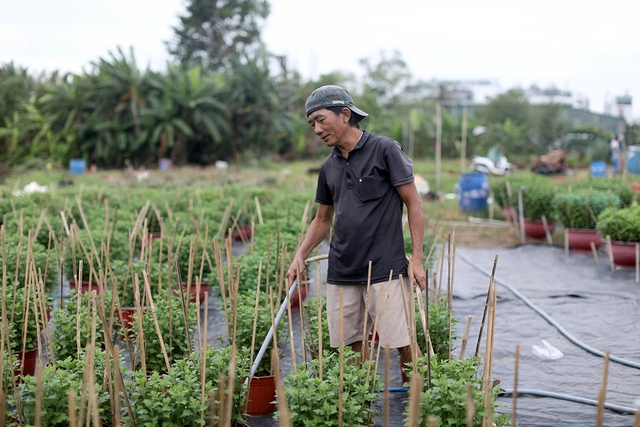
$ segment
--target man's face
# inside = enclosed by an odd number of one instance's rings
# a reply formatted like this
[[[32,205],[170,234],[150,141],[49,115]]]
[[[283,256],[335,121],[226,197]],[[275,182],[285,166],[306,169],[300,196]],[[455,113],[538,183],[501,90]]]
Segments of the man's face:
[[[322,109],[312,112],[308,117],[308,122],[314,130],[315,133],[330,147],[334,146],[342,141],[343,136],[344,136],[349,128],[349,115],[344,111],[349,109],[345,108],[338,116],[334,112],[327,109]]]

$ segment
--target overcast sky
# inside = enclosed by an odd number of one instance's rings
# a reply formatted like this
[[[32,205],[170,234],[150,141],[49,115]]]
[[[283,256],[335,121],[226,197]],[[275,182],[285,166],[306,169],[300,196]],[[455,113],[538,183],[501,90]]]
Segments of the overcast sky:
[[[290,67],[297,68],[306,78],[339,69],[360,74],[359,59],[365,57],[377,58],[380,50],[399,49],[416,79],[494,79],[505,89],[518,85],[526,88],[533,83],[543,87],[553,84],[560,88],[587,95],[593,111],[602,112],[607,96],[631,94],[636,105],[640,103],[640,51],[639,30],[640,2],[621,0],[594,3],[571,0],[524,2],[497,0],[472,1],[368,0],[323,0],[319,2],[300,0],[270,0],[272,11],[264,29],[263,38],[271,52],[288,55]],[[0,8],[0,62],[12,61],[33,70],[55,70],[77,72],[119,46],[126,50],[133,45],[139,65],[162,69],[168,57],[164,43],[172,37],[171,26],[177,24],[177,15],[185,11],[185,0],[56,0],[2,0]],[[640,117],[640,107],[635,105],[633,116]]]

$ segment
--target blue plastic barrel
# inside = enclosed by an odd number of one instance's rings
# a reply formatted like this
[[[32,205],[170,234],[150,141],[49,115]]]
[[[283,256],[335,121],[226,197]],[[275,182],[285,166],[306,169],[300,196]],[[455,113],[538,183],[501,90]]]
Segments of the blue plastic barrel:
[[[165,171],[171,169],[172,167],[172,163],[171,159],[167,158],[161,158],[159,164],[159,168],[161,171]]]
[[[80,175],[85,173],[86,165],[85,160],[82,158],[74,158],[70,160],[69,165],[69,172]]]
[[[606,163],[603,161],[594,161],[591,163],[590,170],[590,174],[591,176],[600,177],[606,177]]]
[[[459,207],[462,212],[469,211],[479,211],[487,208],[487,202],[489,187],[487,176],[483,173],[475,172],[473,173],[463,173],[460,178],[459,185],[460,198],[459,199]]]
[[[626,154],[627,162],[627,169],[629,173],[640,174],[640,146],[629,146],[627,150],[627,156]]]

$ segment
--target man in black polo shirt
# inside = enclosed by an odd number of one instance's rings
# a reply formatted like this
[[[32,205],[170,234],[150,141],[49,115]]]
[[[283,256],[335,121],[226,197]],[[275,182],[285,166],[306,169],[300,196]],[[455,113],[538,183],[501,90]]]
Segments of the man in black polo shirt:
[[[356,107],[350,94],[342,87],[330,85],[317,88],[306,101],[306,115],[316,134],[333,150],[323,163],[319,176],[315,200],[318,204],[318,210],[288,271],[289,283],[305,271],[304,259],[328,236],[333,224],[334,231],[330,246],[327,279],[327,309],[331,346],[340,346],[340,293],[343,293],[343,328],[344,344],[366,355],[367,349],[363,344],[365,315],[369,316],[367,326],[375,321],[381,345],[399,349],[402,366],[413,360],[401,286],[405,285],[404,298],[412,297],[412,283],[424,289],[426,285],[422,254],[424,226],[422,202],[415,187],[412,163],[397,142],[389,138],[359,130],[359,122],[368,115]],[[402,227],[402,213],[406,205],[412,242],[411,271],[405,254]]]

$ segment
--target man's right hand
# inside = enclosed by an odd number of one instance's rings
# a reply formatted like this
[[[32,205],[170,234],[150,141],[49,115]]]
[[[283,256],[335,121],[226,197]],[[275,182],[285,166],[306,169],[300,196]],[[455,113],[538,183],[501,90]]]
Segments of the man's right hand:
[[[293,260],[287,272],[288,284],[289,288],[292,285],[294,280],[298,279],[299,281],[306,279],[306,263],[302,257],[296,256]]]

